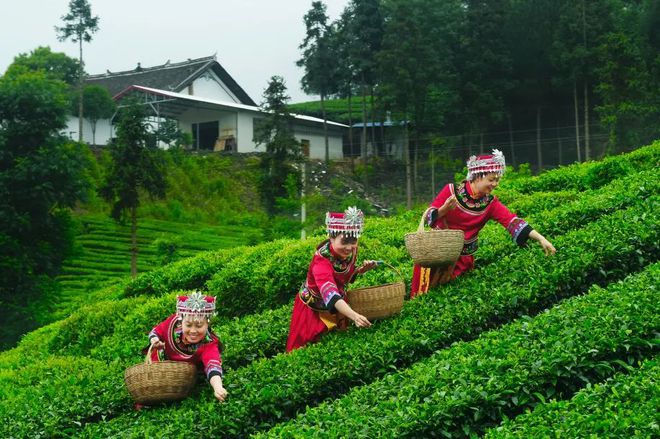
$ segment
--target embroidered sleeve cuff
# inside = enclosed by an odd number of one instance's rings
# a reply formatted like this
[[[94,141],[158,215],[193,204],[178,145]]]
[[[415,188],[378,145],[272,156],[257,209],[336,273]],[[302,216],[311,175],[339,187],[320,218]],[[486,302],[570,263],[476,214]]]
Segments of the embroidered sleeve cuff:
[[[329,297],[329,298],[326,304],[327,308],[332,312],[336,312],[335,306],[336,302],[342,298],[338,293],[333,293],[327,297]]]
[[[533,229],[526,221],[518,217],[514,217],[509,223],[507,227],[506,227],[512,238],[516,244],[520,246],[524,246],[528,239],[529,235]]]
[[[515,239],[517,245],[521,246],[525,246],[529,238],[529,235],[533,229],[529,224],[526,224],[524,228],[523,228]]]
[[[320,289],[320,293],[325,305],[327,306],[330,300],[334,295],[339,294],[337,285],[333,282],[328,281],[322,285]]]
[[[438,209],[436,208],[432,208],[427,214],[427,225],[430,227],[434,224],[438,217]]]
[[[213,376],[220,376],[222,379],[223,375],[223,372],[221,368],[219,370],[215,369],[210,371],[207,375],[207,379],[210,381]]]
[[[220,361],[216,360],[211,360],[206,364],[205,369],[205,373],[208,380],[210,380],[212,376],[217,375],[223,376],[223,372],[222,367]]]
[[[148,337],[150,345],[153,339],[155,338],[159,340],[160,338],[156,333],[153,329],[149,334]]]

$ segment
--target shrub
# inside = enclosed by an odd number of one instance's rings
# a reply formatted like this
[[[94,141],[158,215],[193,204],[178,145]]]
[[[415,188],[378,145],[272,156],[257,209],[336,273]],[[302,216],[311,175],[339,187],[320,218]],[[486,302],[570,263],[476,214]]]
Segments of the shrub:
[[[654,169],[660,161],[660,140],[628,154],[607,157],[601,161],[580,163],[558,168],[529,179],[513,180],[509,182],[504,178],[502,188],[507,190],[512,189],[528,193],[544,191],[571,190],[581,190],[596,189],[609,183],[614,179],[622,177],[636,171]]]
[[[660,309],[653,284],[660,274],[660,265],[656,264],[641,274],[603,290],[596,287],[586,296],[573,298],[534,318],[525,317],[498,330],[484,334],[472,342],[453,345],[406,370],[352,391],[345,397],[308,410],[292,422],[278,426],[259,437],[462,437],[478,435],[506,415],[513,415],[549,398],[570,395],[585,384],[610,376],[624,364],[634,362],[652,353],[654,334],[660,322]],[[545,432],[550,433],[555,423],[545,424]],[[531,434],[523,437],[545,437],[549,434]]]
[[[138,428],[141,435],[167,434],[167,427],[176,425],[176,432],[184,429],[192,434],[236,436],[242,437],[292,417],[298,411],[331,395],[337,396],[346,392],[350,387],[370,382],[388,373],[407,366],[458,340],[471,338],[488,328],[522,314],[530,314],[555,302],[562,297],[578,294],[595,282],[606,283],[644,265],[658,255],[657,209],[647,212],[647,207],[635,207],[607,216],[577,232],[570,233],[556,241],[560,252],[552,259],[548,259],[540,252],[519,252],[511,257],[505,257],[477,274],[459,279],[449,287],[439,289],[406,304],[401,315],[383,322],[367,331],[328,334],[321,343],[267,360],[256,361],[228,376],[225,381],[233,402],[217,410],[217,404],[208,393],[202,395],[203,400],[185,401],[174,410],[153,411],[142,415],[145,420]],[[90,425],[86,434],[105,436],[118,432],[138,434],[132,427],[130,417],[120,417],[105,424]],[[215,416],[192,419],[200,412],[213,412]],[[270,331],[268,324],[264,323],[264,331]]]
[[[236,255],[240,254],[242,249],[238,248],[228,249],[218,251],[201,253],[192,258],[179,261],[157,270],[146,273],[129,282],[124,291],[124,296],[132,296],[146,294],[154,295],[163,294],[176,289],[200,289],[204,287],[204,283],[217,271]]]
[[[619,374],[611,380],[594,386],[588,385],[570,400],[550,402],[536,406],[533,411],[504,422],[502,426],[487,431],[485,438],[577,437],[616,437],[625,438],[658,436],[658,383],[660,379],[660,365],[657,359],[644,362],[641,367],[628,374]]]
[[[482,246],[480,264],[493,263],[487,270],[478,270],[452,284],[405,305],[402,315],[376,324],[372,330],[329,335],[319,344],[288,355],[255,362],[228,375],[226,382],[234,405],[223,406],[221,414],[207,392],[182,405],[139,415],[148,419],[157,417],[186,426],[193,412],[214,413],[214,423],[199,428],[226,428],[228,432],[251,431],[269,426],[281,419],[286,419],[306,404],[313,404],[328,394],[344,394],[349,387],[368,382],[429,355],[435,350],[457,340],[471,338],[485,329],[523,313],[534,312],[564,296],[580,292],[594,281],[605,283],[658,258],[657,232],[648,229],[657,222],[657,197],[646,195],[655,193],[635,188],[642,198],[615,196],[609,205],[605,193],[587,193],[577,203],[539,214],[539,224],[553,225],[553,212],[563,212],[554,230],[560,232],[583,226],[599,214],[644,201],[645,205],[614,214],[554,242],[560,251],[556,258],[547,259],[537,250],[511,253],[513,244],[493,234],[503,232],[498,225],[482,232],[482,239],[496,241],[498,245]],[[183,263],[171,272],[168,266],[156,278],[140,279],[133,287],[136,294],[158,294],[157,298],[138,298],[131,307],[132,298],[117,306],[126,312],[114,315],[102,306],[98,315],[101,341],[95,344],[75,334],[71,326],[64,328],[70,336],[59,336],[61,322],[28,335],[17,349],[0,355],[0,379],[12,376],[3,369],[31,363],[35,353],[41,354],[54,338],[59,353],[84,352],[118,367],[138,360],[147,330],[171,312],[174,287],[204,279],[237,254],[206,253],[201,261],[195,258],[189,271]],[[227,347],[223,358],[228,369],[243,366],[256,359],[273,355],[284,348],[291,306],[286,306],[214,325]],[[98,435],[98,430],[148,435],[148,430],[130,430],[135,415],[120,413],[129,408],[127,395],[120,385],[99,396],[92,385],[80,396],[77,411],[86,413],[82,418],[74,413],[60,417],[58,409],[51,407],[46,414],[36,404],[20,416],[19,422],[54,425],[75,430],[75,422],[96,423],[105,411],[104,398],[111,398],[113,407],[122,407],[108,416],[121,416],[108,424],[90,428],[91,435]],[[399,258],[408,267],[395,226],[384,220],[378,226],[387,233],[374,232],[374,242],[391,243],[392,260]],[[52,381],[44,388],[27,389],[0,404],[10,414],[14,405],[23,406],[19,400],[53,394],[58,381]],[[77,374],[58,378],[84,382],[90,375],[118,373],[112,366],[101,372],[81,366]],[[350,370],[330,368],[327,376],[317,376],[329,364],[342,364],[342,358],[352,358]],[[392,275],[389,271],[374,270],[367,275],[378,281]],[[87,326],[95,324],[91,316],[74,318]],[[122,288],[108,290],[109,297],[123,297]],[[591,195],[600,203],[597,209],[588,208]],[[418,217],[410,214],[411,224],[415,225]],[[117,377],[108,375],[109,382]]]
[[[216,295],[219,304],[218,313],[222,316],[239,316],[273,308],[291,302],[305,279],[312,256],[320,240],[316,238],[310,238],[304,241],[296,240],[280,240],[258,246],[248,250],[233,260],[222,270],[217,273],[207,284],[210,294]],[[397,265],[407,257],[401,250],[383,245],[380,241],[364,236],[360,241],[359,262],[369,259],[384,259]]]
[[[177,254],[181,244],[179,239],[175,238],[163,238],[155,240],[152,244],[156,250],[156,254],[161,264],[164,265],[174,262],[177,258]]]
[[[2,370],[0,377],[4,394],[0,404],[0,427],[3,437],[12,438],[27,438],[66,437],[75,435],[80,426],[87,422],[93,422],[110,417],[126,408],[128,394],[117,400],[117,389],[123,388],[123,368],[116,364],[101,362],[79,357],[48,357],[32,362],[17,373]],[[34,413],[41,413],[41,416],[29,416]],[[94,396],[90,405],[90,394]]]

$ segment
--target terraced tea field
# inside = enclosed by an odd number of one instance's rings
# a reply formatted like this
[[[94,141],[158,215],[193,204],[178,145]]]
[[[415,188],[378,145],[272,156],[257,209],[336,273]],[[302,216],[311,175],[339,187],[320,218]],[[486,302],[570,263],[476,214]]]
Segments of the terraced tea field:
[[[130,225],[121,225],[107,217],[96,215],[85,215],[77,217],[80,227],[76,240],[75,254],[64,262],[61,275],[56,278],[61,288],[60,307],[68,308],[64,305],[69,301],[115,282],[124,277],[130,276]],[[213,226],[201,224],[189,224],[150,219],[140,219],[138,226],[138,273],[143,273],[162,266],[167,263],[192,256],[200,252],[257,243],[260,239],[260,231],[240,226]],[[169,258],[167,250],[158,250],[159,243],[165,247],[171,245],[171,252]]]

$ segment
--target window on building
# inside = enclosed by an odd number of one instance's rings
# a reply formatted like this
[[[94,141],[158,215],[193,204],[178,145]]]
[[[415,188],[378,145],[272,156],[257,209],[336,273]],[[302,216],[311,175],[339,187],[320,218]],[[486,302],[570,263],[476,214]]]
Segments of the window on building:
[[[253,132],[256,136],[257,135],[263,127],[265,122],[265,118],[259,118],[255,117],[254,119],[253,117]]]
[[[301,146],[302,152],[305,157],[309,158],[310,154],[310,140],[306,139],[301,139]]]

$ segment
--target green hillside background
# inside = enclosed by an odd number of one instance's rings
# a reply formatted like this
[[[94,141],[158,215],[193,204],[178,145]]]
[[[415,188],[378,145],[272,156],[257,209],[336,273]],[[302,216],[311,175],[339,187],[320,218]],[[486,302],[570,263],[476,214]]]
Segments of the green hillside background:
[[[548,259],[536,245],[518,250],[501,227],[491,223],[481,233],[476,270],[417,299],[406,302],[400,314],[378,322],[370,329],[327,334],[320,343],[283,355],[293,293],[305,275],[311,252],[323,235],[318,228],[305,240],[290,238],[205,251],[84,293],[84,301],[67,300],[67,316],[26,335],[16,348],[0,353],[0,382],[6,391],[0,399],[2,437],[140,437],[189,435],[224,437],[355,437],[431,435],[508,437],[549,428],[544,413],[578,420],[564,427],[571,438],[585,431],[605,431],[610,423],[624,436],[652,436],[657,388],[636,395],[634,412],[625,410],[634,403],[620,389],[622,384],[645,390],[657,375],[657,330],[660,326],[657,296],[659,199],[656,168],[660,160],[660,142],[627,154],[564,167],[535,176],[508,174],[497,192],[502,201],[551,239],[559,253]],[[171,313],[177,292],[198,288],[218,297],[219,315],[213,325],[226,347],[223,356],[229,400],[221,406],[203,383],[184,401],[136,413],[123,383],[123,369],[141,361],[147,330]],[[387,218],[368,217],[359,259],[383,259],[393,264],[409,286],[412,271],[403,236],[416,229],[422,207]],[[362,276],[356,287],[398,280],[397,270],[379,269]],[[577,417],[595,399],[609,408],[597,420]],[[201,225],[190,229],[201,242],[208,231]],[[97,215],[85,212],[93,231]]]

